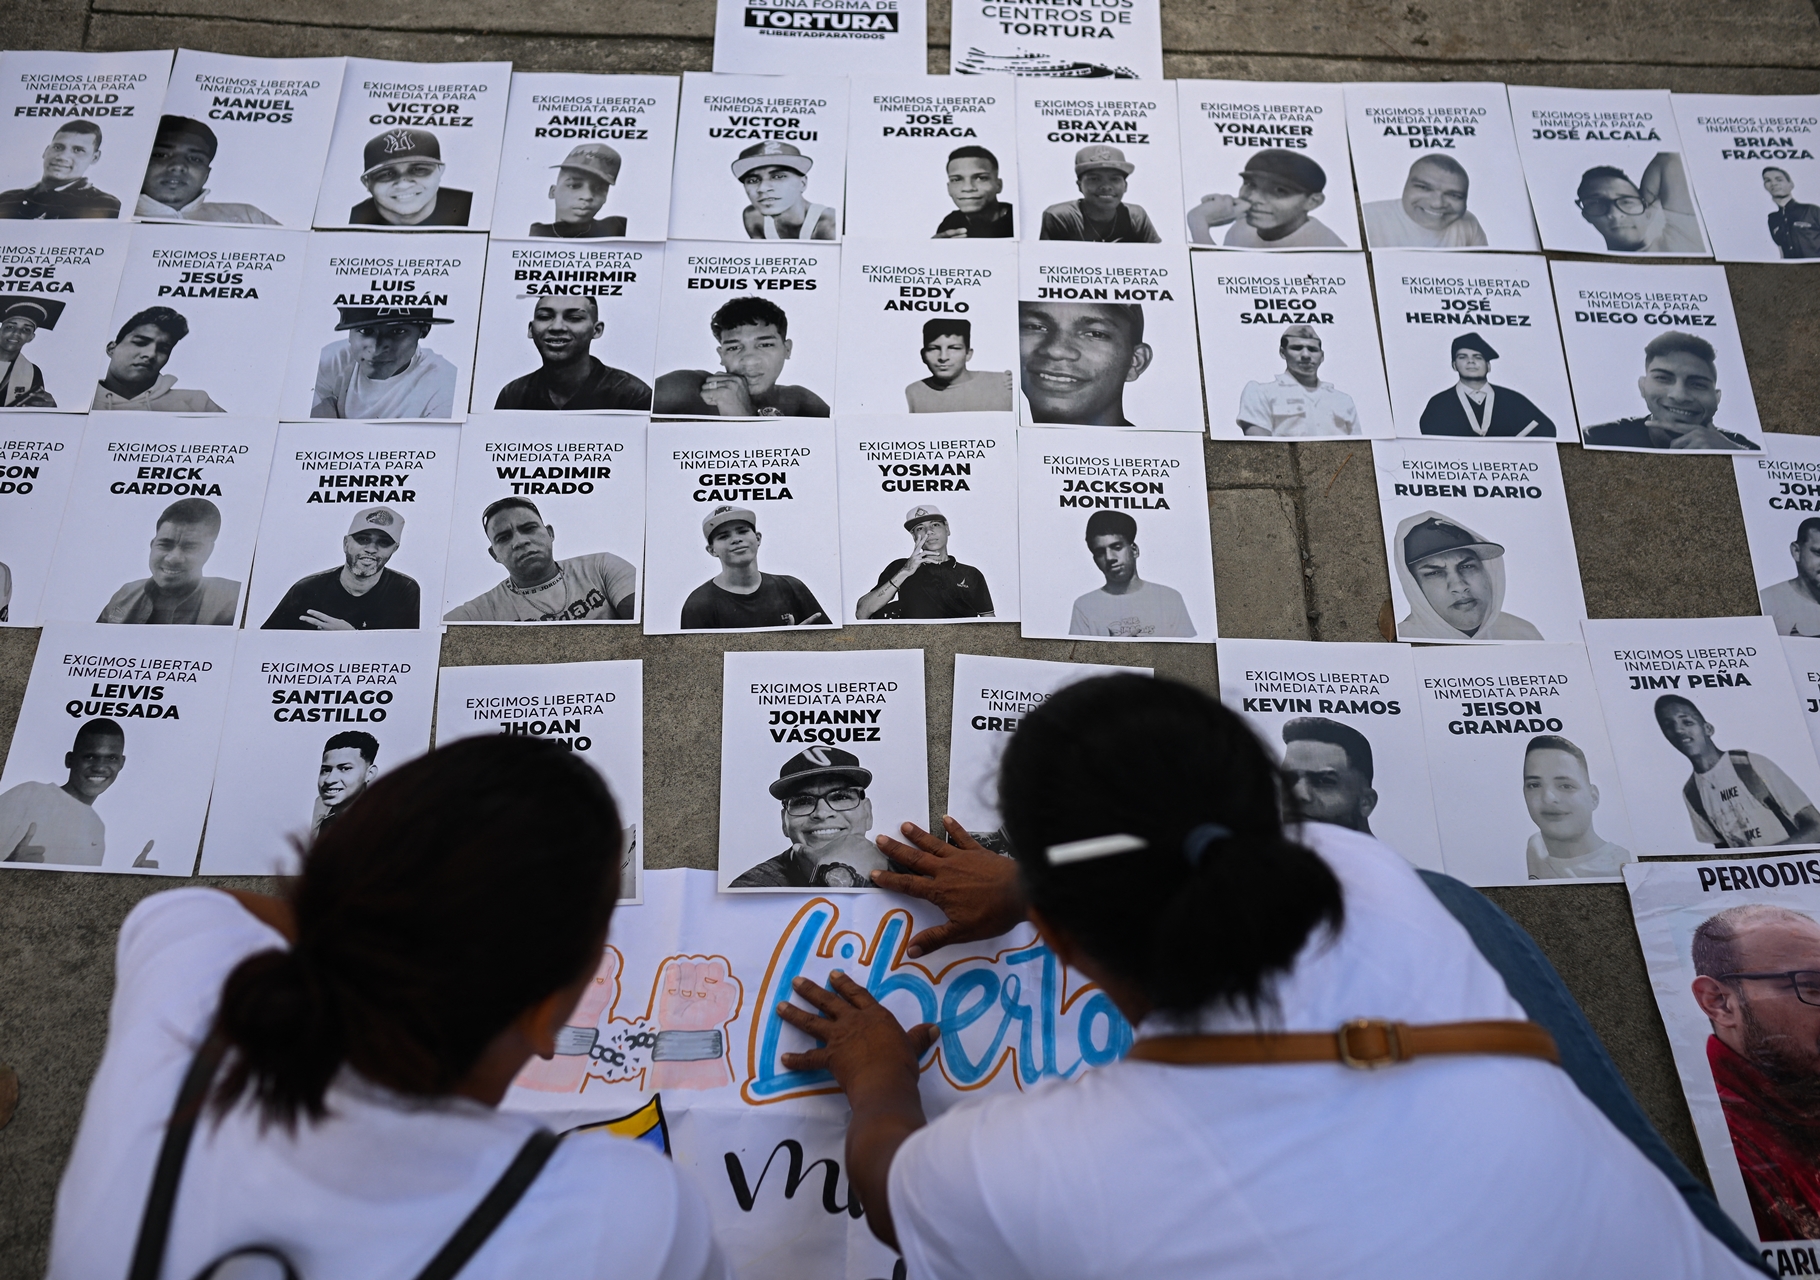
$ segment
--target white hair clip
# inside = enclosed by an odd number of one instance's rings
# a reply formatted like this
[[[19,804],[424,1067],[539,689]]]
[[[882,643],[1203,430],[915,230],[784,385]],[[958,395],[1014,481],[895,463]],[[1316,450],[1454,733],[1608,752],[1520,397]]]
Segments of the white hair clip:
[[[1147,842],[1141,838],[1130,834],[1111,834],[1051,846],[1046,849],[1046,857],[1051,866],[1060,866],[1140,850],[1148,847]]]

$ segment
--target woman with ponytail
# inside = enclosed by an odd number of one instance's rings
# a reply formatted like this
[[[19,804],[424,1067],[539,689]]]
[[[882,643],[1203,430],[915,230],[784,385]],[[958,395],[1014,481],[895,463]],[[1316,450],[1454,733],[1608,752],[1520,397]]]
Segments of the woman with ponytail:
[[[598,774],[571,753],[543,740],[500,736],[461,740],[379,778],[304,855],[302,872],[283,899],[194,887],[153,894],[129,915],[121,931],[109,1037],[58,1198],[49,1274],[54,1280],[256,1274],[326,1280],[456,1274],[467,1280],[547,1276],[719,1280],[727,1274],[700,1201],[670,1163],[640,1144],[591,1135],[557,1144],[534,1120],[495,1109],[529,1058],[548,1057],[598,965],[618,890],[620,818]],[[233,1271],[248,1250],[269,1260],[270,1272]],[[485,1202],[493,1222],[476,1249],[471,1226]]]
[[[1167,681],[1113,675],[1068,686],[1023,720],[1002,758],[998,799],[1029,917],[1056,956],[1107,992],[1135,1037],[1125,1060],[1025,1091],[1005,1090],[926,1122],[916,1084],[938,1028],[904,1028],[857,984],[837,974],[828,989],[800,980],[782,1016],[822,1045],[784,1058],[791,1070],[830,1069],[851,1104],[848,1169],[875,1235],[900,1249],[915,1280],[1258,1277],[1406,1280],[1410,1277],[1738,1277],[1754,1273],[1698,1222],[1672,1184],[1579,1090],[1558,1064],[1551,1035],[1530,1020],[1464,929],[1403,859],[1368,835],[1320,823],[1283,823],[1280,779],[1260,743],[1234,714],[1201,691]],[[917,938],[920,949],[1011,921],[984,855],[880,842],[899,864],[921,869],[950,858],[969,870],[946,877],[951,933]]]

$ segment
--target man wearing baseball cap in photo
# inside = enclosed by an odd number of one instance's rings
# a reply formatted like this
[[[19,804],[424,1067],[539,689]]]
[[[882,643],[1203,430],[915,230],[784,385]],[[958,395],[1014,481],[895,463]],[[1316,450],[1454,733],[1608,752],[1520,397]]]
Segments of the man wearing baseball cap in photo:
[[[951,530],[944,512],[932,504],[920,504],[908,510],[903,524],[913,539],[912,555],[891,561],[872,590],[861,596],[855,606],[855,618],[866,620],[993,618],[994,606],[986,579],[978,568],[960,563],[947,550]]]
[[[40,330],[53,330],[65,306],[63,300],[28,295],[11,297],[0,302],[0,408],[56,408],[55,399],[45,387],[41,370],[23,354],[23,348],[32,341]]]
[[[1208,194],[1187,215],[1191,238],[1199,244],[1215,244],[1213,228],[1231,224],[1222,243],[1233,248],[1345,248],[1344,241],[1311,214],[1325,201],[1326,173],[1316,161],[1298,152],[1270,148],[1254,154],[1241,172],[1239,195]]]
[[[365,145],[361,181],[371,195],[350,209],[349,221],[352,225],[465,227],[469,224],[473,193],[441,186],[445,168],[436,134],[423,129],[395,128],[377,136]]]
[[[1539,641],[1545,639],[1535,626],[1518,616],[1501,612],[1506,590],[1505,547],[1482,537],[1455,520],[1428,510],[1400,521],[1394,538],[1396,571],[1410,605],[1410,614],[1398,623],[1399,640]]]
[[[337,307],[341,318],[334,330],[349,335],[322,347],[313,393],[311,417],[363,420],[410,419],[447,419],[454,416],[456,367],[429,347],[419,345],[435,325],[453,324],[453,319],[434,316],[434,307]]]
[[[401,543],[406,518],[390,506],[372,506],[356,513],[343,540],[344,564],[304,577],[292,585],[260,629],[311,630],[354,630],[417,629],[420,624],[420,586],[414,579],[386,567]]]
[[[757,562],[762,535],[758,532],[756,514],[749,509],[728,504],[715,507],[701,522],[707,552],[721,562],[721,572],[689,593],[681,613],[680,629],[746,630],[833,624],[808,587],[795,577],[760,572]]]
[[[1129,177],[1136,169],[1116,146],[1092,145],[1078,149],[1074,162],[1076,184],[1082,198],[1049,206],[1041,216],[1040,239],[1124,243],[1159,243],[1161,238],[1142,206],[1124,203]]]
[[[741,212],[744,228],[751,239],[798,239],[833,240],[838,237],[839,223],[836,208],[809,202],[805,194],[807,179],[815,161],[787,142],[763,141],[744,149],[731,164],[732,174],[742,183],[749,205]]]
[[[790,843],[788,849],[748,869],[730,882],[729,889],[807,888],[812,887],[873,888],[870,871],[900,870],[867,834],[873,823],[872,804],[865,791],[874,777],[851,752],[832,746],[811,746],[785,761],[776,780],[768,785],[770,795],[781,802],[782,831]]]
[[[1466,331],[1452,338],[1450,360],[1458,378],[1455,386],[1434,394],[1418,419],[1421,434],[1473,437],[1510,437],[1553,438],[1557,432],[1552,420],[1518,391],[1488,383],[1491,363],[1499,354],[1477,331]]]
[[[160,123],[134,213],[141,218],[274,226],[281,224],[250,203],[206,202],[206,187],[218,149],[218,138],[206,123],[182,116],[164,115]]]
[[[586,143],[573,148],[557,168],[556,179],[548,193],[554,204],[554,217],[551,223],[532,223],[529,236],[585,239],[625,237],[628,219],[621,215],[596,220],[595,215],[606,203],[611,187],[618,181],[623,159],[615,149],[603,143]]]

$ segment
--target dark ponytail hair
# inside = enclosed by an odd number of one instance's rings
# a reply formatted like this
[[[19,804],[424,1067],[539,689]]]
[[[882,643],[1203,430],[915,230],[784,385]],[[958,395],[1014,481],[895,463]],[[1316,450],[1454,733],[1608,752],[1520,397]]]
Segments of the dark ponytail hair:
[[[217,1025],[232,1053],[214,1102],[222,1113],[249,1093],[267,1121],[294,1129],[299,1113],[314,1121],[324,1115],[324,1093],[344,1063],[371,1081],[407,1095],[434,1097],[451,1092],[510,1021],[596,964],[618,891],[621,833],[618,811],[598,773],[564,747],[533,738],[493,736],[461,740],[405,764],[372,784],[306,853],[291,895],[298,935],[292,948],[255,953],[236,967],[223,984]]]
[[[1233,712],[1197,689],[1167,680],[1116,674],[1067,686],[1024,719],[1003,755],[999,787],[1004,827],[1036,909],[1111,972],[1138,987],[1159,1011],[1183,1014],[1220,1003],[1256,1014],[1271,1003],[1271,982],[1289,968],[1317,926],[1338,932],[1344,912],[1340,883],[1320,857],[1285,836],[1280,815],[1278,774],[1257,738]],[[1051,846],[1116,834],[1137,836],[1144,848],[1052,866],[1046,854]]]

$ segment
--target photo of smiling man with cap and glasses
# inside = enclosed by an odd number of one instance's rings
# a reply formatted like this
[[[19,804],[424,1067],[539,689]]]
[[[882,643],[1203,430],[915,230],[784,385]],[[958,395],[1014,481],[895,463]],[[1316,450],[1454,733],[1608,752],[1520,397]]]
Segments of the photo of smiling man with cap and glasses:
[[[608,552],[586,554],[559,561],[554,558],[555,531],[531,501],[522,497],[503,497],[489,504],[480,516],[489,556],[509,573],[505,581],[445,614],[445,622],[540,622],[590,620],[629,620],[635,615],[636,568],[625,559]]]
[[[1403,519],[1394,537],[1396,570],[1410,607],[1410,614],[1397,623],[1398,640],[1454,640],[1539,641],[1545,639],[1531,622],[1501,611],[1506,589],[1505,547],[1475,534],[1459,522],[1429,510]]]
[[[154,306],[134,314],[123,324],[115,340],[107,344],[108,367],[95,392],[91,408],[98,411],[115,410],[196,413],[225,413],[204,390],[178,390],[175,376],[162,373],[175,348],[190,332],[187,318],[170,307]]]
[[[723,504],[710,512],[701,523],[707,552],[721,562],[721,572],[689,593],[681,613],[680,629],[759,629],[831,624],[831,620],[805,584],[795,577],[760,572],[757,561],[762,538],[753,510]]]
[[[732,175],[741,182],[748,202],[742,213],[743,225],[750,239],[786,239],[835,240],[839,233],[838,211],[830,206],[811,203],[804,193],[814,161],[788,142],[764,141],[745,148],[731,164]]]
[[[422,129],[399,128],[387,131],[365,144],[361,181],[371,195],[351,208],[348,223],[365,226],[468,226],[471,214],[472,192],[441,186],[445,168],[436,134]]]
[[[553,166],[558,172],[548,194],[554,205],[553,222],[530,224],[529,236],[584,239],[625,237],[628,221],[623,215],[598,219],[594,216],[605,204],[622,168],[622,158],[615,149],[602,143],[586,143],[573,148],[559,165]]]
[[[1080,199],[1050,205],[1042,215],[1039,239],[1123,243],[1159,243],[1161,238],[1142,206],[1125,203],[1128,180],[1136,168],[1117,147],[1091,144],[1078,150],[1073,163]]]
[[[605,333],[596,297],[590,295],[534,295],[534,308],[526,331],[542,360],[541,368],[507,383],[496,396],[496,410],[621,410],[650,411],[653,390],[634,374],[605,364],[591,354],[591,344]]]
[[[0,301],[0,408],[56,408],[56,400],[45,387],[41,370],[23,354],[23,348],[31,342],[40,330],[53,330],[65,307],[64,301],[34,296],[14,296]]]
[[[311,417],[368,420],[452,418],[457,372],[453,365],[430,348],[419,345],[434,325],[452,324],[454,320],[433,315],[434,307],[341,307],[336,332],[346,332],[349,337],[323,346],[313,392]]]
[[[417,629],[420,624],[420,586],[414,579],[387,567],[401,542],[405,519],[391,507],[375,506],[356,513],[343,540],[344,564],[303,578],[290,587],[260,629],[295,630],[356,630]]]
[[[1240,173],[1241,183],[1238,195],[1208,194],[1187,215],[1191,238],[1199,244],[1217,244],[1212,229],[1231,224],[1222,242],[1229,248],[1345,248],[1344,242],[1329,228],[1311,215],[1325,200],[1326,172],[1313,158],[1288,150],[1266,149],[1254,154]]]
[[[214,551],[222,527],[219,507],[203,497],[187,497],[170,504],[157,519],[148,560],[150,577],[129,582],[116,591],[95,620],[105,624],[234,626],[237,622],[241,582],[202,574]]]
[[[58,126],[42,154],[42,176],[33,186],[0,192],[0,219],[117,219],[122,205],[116,197],[92,186],[85,175],[101,154],[102,130],[94,122],[79,118]]]
[[[771,796],[781,802],[782,829],[790,847],[733,878],[728,887],[734,889],[831,887],[838,888],[872,888],[871,871],[899,870],[868,835],[873,822],[872,804],[865,791],[874,777],[851,752],[832,746],[813,746],[791,757],[781,768],[778,778],[767,786]]]
[[[961,563],[947,552],[950,530],[947,518],[934,504],[920,504],[907,511],[903,526],[913,538],[913,554],[890,561],[874,588],[861,597],[855,605],[855,617],[861,620],[990,618],[996,615],[987,580],[978,568]]]
[[[276,226],[280,223],[249,203],[206,202],[206,187],[219,146],[215,132],[204,122],[176,115],[162,116],[134,213],[139,217],[203,222]]]
[[[1013,374],[1009,371],[973,371],[967,367],[973,356],[971,322],[964,318],[937,318],[924,323],[919,356],[931,375],[907,385],[905,392],[910,413],[977,411],[1011,411],[1015,407]]]
[[[1451,365],[1458,376],[1455,386],[1434,394],[1424,408],[1418,424],[1423,435],[1490,437],[1554,437],[1557,431],[1551,419],[1519,392],[1489,383],[1490,364],[1500,356],[1478,332],[1468,331],[1453,337],[1450,350]]]

